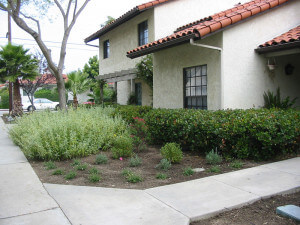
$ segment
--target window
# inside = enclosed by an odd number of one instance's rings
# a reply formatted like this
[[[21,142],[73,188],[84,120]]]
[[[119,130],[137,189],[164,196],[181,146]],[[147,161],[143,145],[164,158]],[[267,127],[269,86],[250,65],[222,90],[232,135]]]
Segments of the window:
[[[207,65],[204,65],[200,66],[192,67],[188,68],[184,68],[184,81],[185,87],[184,102],[185,108],[207,109]]]
[[[139,42],[139,46],[144,45],[148,43],[148,25],[147,21],[145,21],[141,23],[138,26]]]
[[[103,42],[103,57],[104,59],[109,57],[110,49],[110,45],[109,40],[107,40]]]

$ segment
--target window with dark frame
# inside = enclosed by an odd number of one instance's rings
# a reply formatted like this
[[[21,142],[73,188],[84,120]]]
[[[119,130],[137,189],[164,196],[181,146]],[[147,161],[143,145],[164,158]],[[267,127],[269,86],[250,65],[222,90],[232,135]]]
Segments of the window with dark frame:
[[[144,45],[148,43],[148,23],[149,22],[145,21],[139,24],[138,25],[138,32],[139,46],[140,46]]]
[[[199,66],[186,68],[184,68],[184,85],[185,83],[184,89],[185,87],[184,94],[184,107],[187,108],[203,109],[207,110],[207,65],[203,65]]]
[[[110,45],[109,40],[107,40],[103,42],[103,56],[104,60],[105,58],[109,58],[110,49]]]

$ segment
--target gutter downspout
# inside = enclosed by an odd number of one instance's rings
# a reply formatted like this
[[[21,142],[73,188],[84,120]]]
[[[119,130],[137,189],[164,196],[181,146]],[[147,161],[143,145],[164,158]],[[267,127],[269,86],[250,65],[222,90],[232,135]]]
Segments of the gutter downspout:
[[[221,109],[224,109],[224,89],[223,85],[224,87],[223,70],[223,49],[219,47],[212,46],[203,44],[195,43],[193,37],[192,39],[191,37],[190,42],[191,45],[200,47],[207,48],[219,51],[220,53],[221,58],[220,61],[221,59],[220,71],[221,89]]]

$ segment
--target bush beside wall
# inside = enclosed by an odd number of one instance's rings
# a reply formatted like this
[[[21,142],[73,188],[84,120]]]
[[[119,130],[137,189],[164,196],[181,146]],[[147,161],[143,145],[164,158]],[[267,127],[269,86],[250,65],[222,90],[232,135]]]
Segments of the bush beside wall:
[[[0,102],[0,109],[8,109],[9,107],[9,93],[7,88],[0,90],[1,101]]]

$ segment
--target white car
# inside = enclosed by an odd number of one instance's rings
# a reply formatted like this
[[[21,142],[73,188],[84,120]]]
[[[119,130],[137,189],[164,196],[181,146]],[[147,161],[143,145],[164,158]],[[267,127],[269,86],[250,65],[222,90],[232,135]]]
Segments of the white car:
[[[24,111],[25,110],[30,111],[36,110],[49,109],[53,109],[57,110],[59,107],[59,102],[54,102],[49,100],[45,98],[37,98],[33,100],[34,105],[32,105],[30,101],[25,102],[22,107]]]

